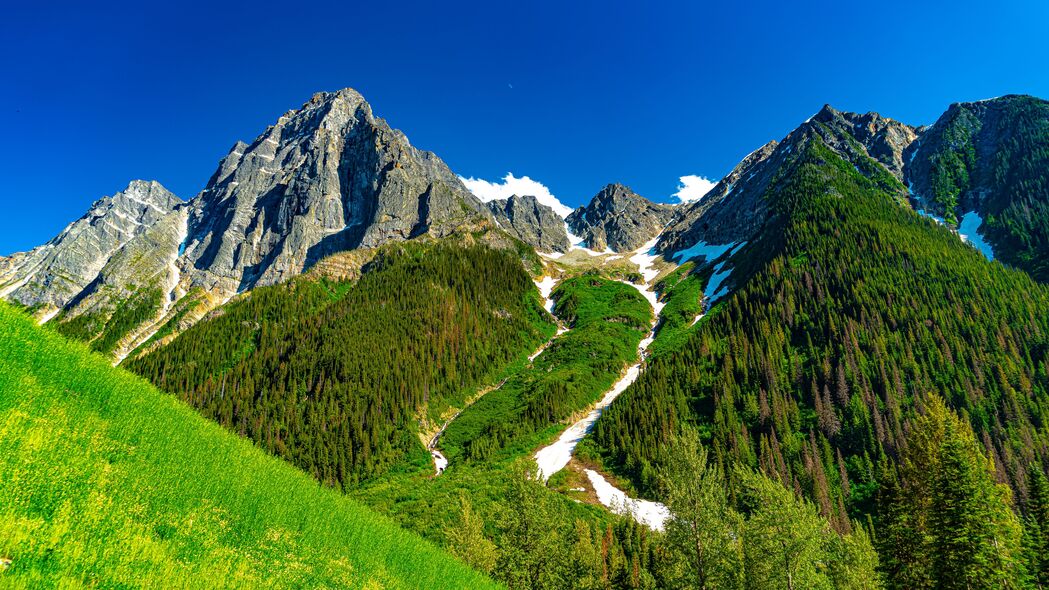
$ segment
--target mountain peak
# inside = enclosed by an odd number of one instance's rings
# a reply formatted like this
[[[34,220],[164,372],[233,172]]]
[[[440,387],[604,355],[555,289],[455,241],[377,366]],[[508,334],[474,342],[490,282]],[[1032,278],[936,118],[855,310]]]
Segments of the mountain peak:
[[[633,251],[655,236],[673,218],[674,206],[655,203],[639,195],[623,184],[613,183],[607,185],[593,197],[587,205],[579,208],[565,219],[572,232],[582,237],[589,248],[600,251],[611,249],[617,252]]]
[[[204,271],[193,278],[199,286],[234,292],[290,278],[330,253],[360,247],[374,247],[389,241],[410,239],[422,234],[446,235],[477,215],[491,219],[491,214],[436,155],[413,148],[404,135],[375,115],[359,92],[349,88],[337,91],[317,93],[298,110],[289,111],[250,144],[238,143],[224,159],[194,204],[185,251],[191,265]]]
[[[830,120],[840,115],[842,113],[834,108],[829,103],[824,105],[816,114],[812,119],[819,121],[825,121]]]

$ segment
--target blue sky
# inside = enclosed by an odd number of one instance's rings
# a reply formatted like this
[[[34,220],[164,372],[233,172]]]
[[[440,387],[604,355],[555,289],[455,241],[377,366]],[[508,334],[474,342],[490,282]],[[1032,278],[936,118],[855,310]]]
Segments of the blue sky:
[[[355,87],[417,146],[437,152],[459,175],[497,182],[509,173],[534,179],[571,207],[583,203],[608,182],[622,182],[654,200],[672,201],[682,176],[721,177],[743,156],[769,139],[779,139],[826,103],[845,110],[878,112],[914,124],[931,123],[950,103],[1016,92],[1049,97],[1049,2],[991,2],[695,2],[403,2],[366,3],[171,2],[151,7],[136,4],[25,2],[6,7],[0,26],[0,107],[6,131],[0,150],[5,215],[0,216],[0,255],[42,243],[83,213],[95,198],[115,192],[135,178],[156,179],[185,199],[199,191],[232,143],[253,138],[282,113],[302,105],[315,91]]]

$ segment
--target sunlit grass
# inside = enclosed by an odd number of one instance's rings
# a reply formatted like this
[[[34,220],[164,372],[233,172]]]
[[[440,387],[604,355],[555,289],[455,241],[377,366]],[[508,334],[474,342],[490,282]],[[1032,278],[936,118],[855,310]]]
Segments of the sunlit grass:
[[[494,584],[427,543],[335,491],[320,487],[313,479],[201,417],[186,406],[129,373],[109,366],[108,360],[33,324],[32,320],[8,305],[0,305],[0,558],[12,560],[0,573],[0,586],[22,588],[83,586],[116,587],[259,587],[484,588]]]

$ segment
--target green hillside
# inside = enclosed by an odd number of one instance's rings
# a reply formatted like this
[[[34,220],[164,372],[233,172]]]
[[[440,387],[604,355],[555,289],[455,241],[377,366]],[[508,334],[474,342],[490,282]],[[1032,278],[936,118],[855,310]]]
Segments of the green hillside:
[[[710,315],[679,351],[654,359],[645,373],[597,423],[592,444],[643,492],[656,494],[656,472],[667,457],[666,442],[683,424],[697,430],[720,462],[745,464],[760,469],[819,503],[824,515],[846,530],[850,519],[875,513],[878,463],[894,464],[899,457],[908,427],[926,395],[935,394],[969,422],[997,470],[998,480],[1013,487],[1019,508],[1027,501],[1029,472],[1045,466],[1049,386],[1046,369],[1049,346],[1049,292],[1025,274],[990,262],[947,230],[898,204],[899,185],[885,174],[866,175],[814,136],[801,143],[766,196],[775,212],[760,241],[740,252],[739,263],[756,269],[748,281]]]
[[[494,586],[490,581],[410,533],[253,446],[129,373],[110,367],[105,359],[34,324],[31,319],[5,304],[0,309],[0,498],[0,586],[19,588],[95,586],[113,588],[150,587],[481,588]]]
[[[409,243],[382,248],[356,282],[332,282],[305,277],[275,286],[256,289],[247,298],[224,307],[221,315],[197,324],[167,346],[126,364],[128,369],[149,379],[163,390],[183,398],[202,413],[331,484],[345,487],[383,473],[402,460],[428,465],[430,459],[417,438],[421,423],[438,423],[450,407],[463,407],[467,397],[491,382],[513,361],[522,360],[556,329],[542,308],[533,285],[516,254],[481,246]]]

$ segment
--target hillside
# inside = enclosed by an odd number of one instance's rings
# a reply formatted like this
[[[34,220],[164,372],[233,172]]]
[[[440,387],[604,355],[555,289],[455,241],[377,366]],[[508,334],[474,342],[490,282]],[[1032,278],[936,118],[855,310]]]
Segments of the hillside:
[[[999,481],[1011,484],[1019,507],[1026,503],[1029,471],[1046,466],[1044,420],[1049,407],[1046,352],[1049,348],[1049,292],[1025,274],[989,261],[941,225],[913,213],[900,199],[903,185],[873,160],[858,153],[839,153],[825,138],[836,135],[843,146],[849,140],[818,121],[796,132],[764,196],[771,213],[757,240],[734,257],[740,278],[738,291],[717,304],[678,351],[655,358],[645,373],[597,425],[593,445],[607,461],[645,493],[656,493],[656,472],[667,459],[666,442],[681,429],[696,429],[719,462],[757,467],[814,501],[843,530],[852,519],[874,513],[877,467],[897,461],[909,426],[926,395],[939,395],[972,426],[997,469]]]
[[[6,565],[0,573],[0,586],[20,588],[87,586],[110,587],[147,587],[484,588],[494,584],[424,541],[333,490],[322,488],[310,477],[231,434],[150,385],[46,329],[36,327],[30,318],[3,303],[0,307],[0,449],[0,557]]]
[[[452,408],[461,408],[474,391],[495,380],[505,366],[533,351],[554,329],[521,262],[511,253],[480,246],[464,247],[439,242],[394,244],[379,249],[356,281],[335,281],[309,276],[276,286],[259,288],[183,333],[169,345],[128,363],[126,367],[197,408],[200,412],[315,475],[319,480],[344,487],[380,474],[402,461],[428,462],[418,437]]]

